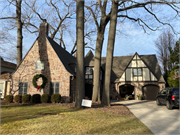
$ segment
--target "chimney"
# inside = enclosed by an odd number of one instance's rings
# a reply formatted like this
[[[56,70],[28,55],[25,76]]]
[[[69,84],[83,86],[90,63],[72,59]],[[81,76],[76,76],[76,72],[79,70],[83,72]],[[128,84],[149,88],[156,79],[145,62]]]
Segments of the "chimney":
[[[49,30],[48,24],[46,20],[47,19],[43,19],[43,23],[40,24],[40,29],[39,27],[40,30],[39,35],[40,39],[41,37],[45,37],[48,36],[48,28]]]

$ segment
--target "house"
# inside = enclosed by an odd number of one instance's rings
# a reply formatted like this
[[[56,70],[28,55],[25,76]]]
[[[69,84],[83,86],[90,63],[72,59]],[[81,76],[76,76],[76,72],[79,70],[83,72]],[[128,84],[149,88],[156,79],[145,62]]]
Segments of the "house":
[[[110,95],[112,99],[116,99],[120,97],[124,99],[126,95],[134,95],[137,100],[137,95],[143,95],[145,99],[150,100],[155,100],[156,96],[156,95],[161,89],[165,88],[165,81],[161,72],[160,67],[157,60],[156,55],[140,55],[137,53],[135,53],[134,56],[123,56],[113,57],[113,62],[111,74],[111,76]],[[94,60],[94,56],[93,54],[90,50],[87,55],[85,57],[85,64],[86,72],[87,74],[90,69],[91,71],[91,76],[86,74],[85,76],[86,82],[86,90],[88,89],[92,89],[93,77],[92,79],[93,74]],[[105,70],[105,67],[106,57],[102,57],[101,60],[101,74],[100,78],[101,82],[101,89],[102,91],[103,78],[103,74]],[[89,95],[85,95],[88,96],[91,94],[89,91]]]
[[[46,21],[42,22],[40,25],[40,30],[39,35],[30,49],[27,53],[24,58],[14,72],[11,74],[13,82],[13,91],[17,94],[22,94],[20,95],[29,94],[33,94],[54,93],[58,93],[62,96],[65,101],[75,101],[76,72],[76,58],[70,54],[49,37],[48,36],[48,25]],[[134,95],[143,94],[146,99],[154,99],[154,95],[161,89],[165,86],[165,82],[161,73],[160,68],[155,55],[138,55],[137,53],[133,56],[129,56],[113,57],[113,64],[111,80],[111,99],[117,98],[120,94],[122,98],[127,94],[132,94],[134,91]],[[85,57],[85,96],[91,98],[92,94],[93,80],[94,56],[90,50]],[[101,74],[100,78],[101,82],[101,87],[103,80],[104,76],[105,62],[105,58],[102,58],[101,67]],[[46,85],[44,79],[38,79],[36,83],[32,80],[40,74],[44,76],[42,77],[47,79]],[[38,88],[44,84],[45,86],[42,90]]]
[[[6,61],[1,57],[0,56],[1,60],[1,70],[0,85],[0,94],[1,98],[5,98],[3,97],[9,94],[10,86],[10,77],[9,77],[11,73],[15,70],[16,66],[16,64]]]

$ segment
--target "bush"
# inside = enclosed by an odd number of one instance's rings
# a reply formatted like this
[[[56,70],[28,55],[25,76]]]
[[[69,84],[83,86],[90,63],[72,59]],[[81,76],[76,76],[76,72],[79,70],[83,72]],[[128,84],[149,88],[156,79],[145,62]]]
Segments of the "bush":
[[[25,94],[27,95],[23,95],[22,98],[22,103],[30,103],[31,99],[31,95],[29,94]]]
[[[22,95],[16,95],[14,98],[14,102],[19,103],[23,102],[22,101]]]
[[[36,94],[32,95],[31,99],[31,103],[40,103],[41,101],[41,95],[39,94]]]
[[[49,95],[51,94],[46,94],[46,93],[42,95],[41,98],[41,102],[44,103],[50,103],[51,96]]]
[[[61,95],[59,94],[53,94],[51,97],[51,102],[54,103],[59,103],[61,100]]]
[[[5,102],[10,103],[14,102],[13,101],[13,95],[6,95],[5,98]]]

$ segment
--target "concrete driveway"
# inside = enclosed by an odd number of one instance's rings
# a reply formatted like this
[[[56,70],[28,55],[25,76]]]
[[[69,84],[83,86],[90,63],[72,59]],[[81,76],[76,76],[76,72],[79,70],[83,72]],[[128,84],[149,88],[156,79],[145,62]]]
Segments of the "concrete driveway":
[[[127,107],[128,107],[130,111],[156,135],[165,135],[180,134],[180,113],[179,109],[168,110],[166,107],[167,106],[157,106],[155,101],[141,100],[126,100],[122,101],[115,102],[113,103],[123,104]]]

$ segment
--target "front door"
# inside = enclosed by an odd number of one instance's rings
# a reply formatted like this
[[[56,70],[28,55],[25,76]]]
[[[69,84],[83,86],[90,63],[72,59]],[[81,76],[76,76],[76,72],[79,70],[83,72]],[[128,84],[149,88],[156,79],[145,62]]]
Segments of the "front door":
[[[91,101],[92,97],[93,84],[86,83],[85,86],[85,97],[88,97]]]

